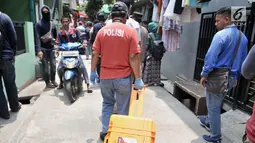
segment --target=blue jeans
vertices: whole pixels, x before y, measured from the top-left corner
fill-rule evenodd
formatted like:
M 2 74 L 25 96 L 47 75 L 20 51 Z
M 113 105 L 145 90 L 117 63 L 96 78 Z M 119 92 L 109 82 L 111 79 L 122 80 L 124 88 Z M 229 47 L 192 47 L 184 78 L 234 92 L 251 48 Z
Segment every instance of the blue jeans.
M 101 93 L 103 98 L 102 113 L 102 131 L 103 133 L 107 133 L 110 119 L 111 115 L 112 115 L 115 102 L 117 101 L 117 111 L 119 115 L 128 115 L 129 110 L 130 98 L 132 87 L 131 76 L 128 76 L 128 77 L 116 79 L 101 79 L 100 82 Z M 115 98 L 116 95 L 116 100 Z
M 208 115 L 205 123 L 210 125 L 210 136 L 212 139 L 219 140 L 221 137 L 221 107 L 223 100 L 227 93 L 216 94 L 208 92 L 205 89 L 206 98 L 206 102 L 208 111 Z M 235 78 L 233 76 L 229 76 L 229 86 L 228 84 L 229 91 L 231 90 L 235 82 Z
M 16 76 L 15 74 L 15 70 L 14 61 L 3 61 L 3 62 L 0 66 L 0 114 L 3 115 L 8 115 L 9 113 L 9 111 L 7 101 L 3 90 L 2 79 L 3 78 L 4 83 L 8 100 L 9 102 L 10 107 L 12 110 L 16 110 L 18 108 L 19 104 L 18 97 L 18 93 L 15 81 Z
M 56 68 L 56 64 L 55 51 L 53 50 L 43 50 L 43 57 L 42 61 L 43 71 L 43 78 L 47 85 L 50 81 L 52 82 L 55 82 Z

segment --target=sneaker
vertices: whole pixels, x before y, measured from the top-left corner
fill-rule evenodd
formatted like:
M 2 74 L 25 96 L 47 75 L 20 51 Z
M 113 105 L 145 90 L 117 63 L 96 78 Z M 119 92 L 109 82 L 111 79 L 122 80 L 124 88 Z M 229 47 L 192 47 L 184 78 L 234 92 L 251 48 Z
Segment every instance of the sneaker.
M 16 109 L 13 109 L 10 111 L 15 112 L 19 112 L 21 108 L 22 104 L 20 102 L 18 106 Z
M 60 83 L 58 87 L 58 89 L 63 89 L 63 83 Z
M 58 83 L 54 81 L 52 81 L 52 84 L 56 87 L 58 87 Z
M 93 90 L 89 89 L 88 88 L 87 93 L 93 93 Z
M 107 134 L 107 133 L 100 132 L 100 138 L 103 142 L 105 138 L 105 137 Z
M 201 126 L 203 126 L 206 130 L 210 132 L 210 125 L 208 124 L 206 124 L 206 118 L 200 118 L 199 121 Z
M 1 115 L 0 113 L 0 117 L 7 120 L 10 119 L 10 114 L 9 113 L 5 115 Z
M 207 135 L 203 135 L 203 139 L 208 142 L 211 143 L 221 143 L 221 139 L 216 140 L 211 138 L 211 137 Z
M 55 87 L 52 83 L 48 83 L 46 84 L 47 88 L 55 88 Z

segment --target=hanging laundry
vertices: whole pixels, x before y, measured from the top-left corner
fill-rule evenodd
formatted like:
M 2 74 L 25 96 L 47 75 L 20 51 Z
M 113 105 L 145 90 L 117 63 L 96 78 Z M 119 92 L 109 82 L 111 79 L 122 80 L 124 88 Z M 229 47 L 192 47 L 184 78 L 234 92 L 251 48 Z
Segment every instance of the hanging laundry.
M 177 14 L 182 14 L 183 10 L 184 10 L 185 6 L 183 8 L 182 4 L 183 0 L 176 0 L 174 8 L 174 13 Z M 196 8 L 199 15 L 201 12 L 201 8 Z
M 154 3 L 153 8 L 152 21 L 158 22 L 159 20 L 158 12 L 158 8 L 156 4 L 155 5 Z
M 164 20 L 162 32 L 162 40 L 164 43 L 164 45 L 167 51 L 169 52 L 173 52 L 180 48 L 180 35 L 182 32 L 182 26 L 176 21 L 170 19 L 166 17 L 164 17 Z
M 158 5 L 158 1 L 157 0 L 153 0 L 153 5 L 154 3 L 157 7 Z
M 178 33 L 182 33 L 182 27 L 179 22 L 173 20 L 166 17 L 164 17 L 163 31 L 164 30 L 174 30 L 178 32 Z
M 166 9 L 168 5 L 169 1 L 170 0 L 162 0 L 162 5 L 164 9 Z
M 158 19 L 159 17 L 158 22 L 160 21 L 161 13 L 162 4 L 162 0 L 157 0 L 158 4 L 158 11 L 157 15 L 158 13 Z
M 162 5 L 161 9 L 159 22 L 159 26 L 163 27 L 161 26 L 163 26 L 163 20 L 165 9 Z
M 197 0 L 199 4 L 200 3 L 209 2 L 212 0 Z
M 200 20 L 200 13 L 197 12 L 201 12 L 200 11 L 193 7 L 186 7 L 182 10 L 181 14 L 178 14 L 174 13 L 174 10 L 175 4 L 177 0 L 170 0 L 170 1 L 167 8 L 165 14 L 164 12 L 164 17 L 168 17 L 170 19 L 183 23 L 189 23 L 196 22 Z
M 164 41 L 164 46 L 168 52 L 174 52 L 179 49 L 180 49 L 180 33 L 176 32 L 178 31 L 172 30 L 163 30 L 162 39 L 163 43 Z
M 210 2 L 201 2 L 201 0 L 200 0 L 200 4 L 198 1 L 199 0 L 186 0 L 185 2 L 185 6 L 193 7 L 200 8 L 204 7 L 208 7 L 209 3 Z

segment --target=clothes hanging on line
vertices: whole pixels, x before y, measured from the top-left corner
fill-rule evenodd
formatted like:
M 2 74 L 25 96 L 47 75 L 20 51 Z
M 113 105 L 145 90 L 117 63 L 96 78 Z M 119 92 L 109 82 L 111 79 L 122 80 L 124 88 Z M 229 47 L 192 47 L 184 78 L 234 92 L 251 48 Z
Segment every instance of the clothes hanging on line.
M 154 3 L 153 8 L 152 21 L 158 22 L 159 20 L 158 12 L 158 8 L 156 4 L 155 5 Z
M 174 13 L 177 14 L 182 14 L 183 10 L 184 10 L 185 6 L 184 7 L 182 6 L 183 2 L 182 4 L 183 0 L 176 0 L 174 8 Z M 201 14 L 201 8 L 196 8 L 198 14 Z
M 210 0 L 199 0 L 201 1 L 197 0 L 176 0 L 178 1 L 182 1 L 182 7 L 186 7 L 186 6 L 199 8 L 208 7 L 209 3 Z
M 162 0 L 162 4 L 163 8 L 165 8 L 166 9 L 168 5 L 169 1 L 170 0 Z
M 166 48 L 167 52 L 174 52 L 178 50 L 179 48 L 180 50 L 180 33 L 176 32 L 178 31 L 172 30 L 163 30 L 162 39 L 162 40 L 164 43 L 164 47 Z
M 197 10 L 196 8 L 192 7 L 184 7 L 184 9 L 179 11 L 183 11 L 181 12 L 183 13 L 179 14 L 174 13 L 174 10 L 175 4 L 177 0 L 170 0 L 170 1 L 167 8 L 165 14 L 164 12 L 164 17 L 168 17 L 170 19 L 180 22 L 181 24 L 184 23 L 189 23 L 196 22 L 200 20 L 200 15 Z
M 164 17 L 164 21 L 162 31 L 162 40 L 164 43 L 164 45 L 166 49 L 166 51 L 170 52 L 174 52 L 180 48 L 180 35 L 182 32 L 182 27 L 178 22 L 173 20 L 166 17 Z
M 209 2 L 212 0 L 197 0 L 199 4 L 200 3 Z
M 165 9 L 162 5 L 161 10 L 159 22 L 159 26 L 161 26 L 162 28 L 163 24 L 163 20 L 164 22 L 163 17 L 165 16 L 163 16 L 165 12 Z

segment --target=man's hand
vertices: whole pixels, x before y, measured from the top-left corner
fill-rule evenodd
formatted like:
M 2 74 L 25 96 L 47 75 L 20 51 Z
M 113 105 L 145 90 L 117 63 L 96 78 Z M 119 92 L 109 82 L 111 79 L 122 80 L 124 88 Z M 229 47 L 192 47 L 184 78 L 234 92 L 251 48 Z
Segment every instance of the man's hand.
M 90 76 L 90 82 L 94 85 L 95 84 L 98 77 L 98 75 L 96 71 L 97 70 L 92 70 Z
M 41 51 L 37 53 L 37 55 L 41 60 L 43 57 L 43 52 Z
M 207 77 L 202 77 L 200 81 L 201 86 L 204 88 L 205 88 L 206 78 Z
M 233 86 L 234 87 L 236 87 L 238 83 L 238 81 L 236 79 L 235 82 Z
M 143 88 L 144 84 L 142 79 L 140 78 L 139 78 L 135 79 L 135 81 L 134 88 L 138 90 L 141 90 Z

